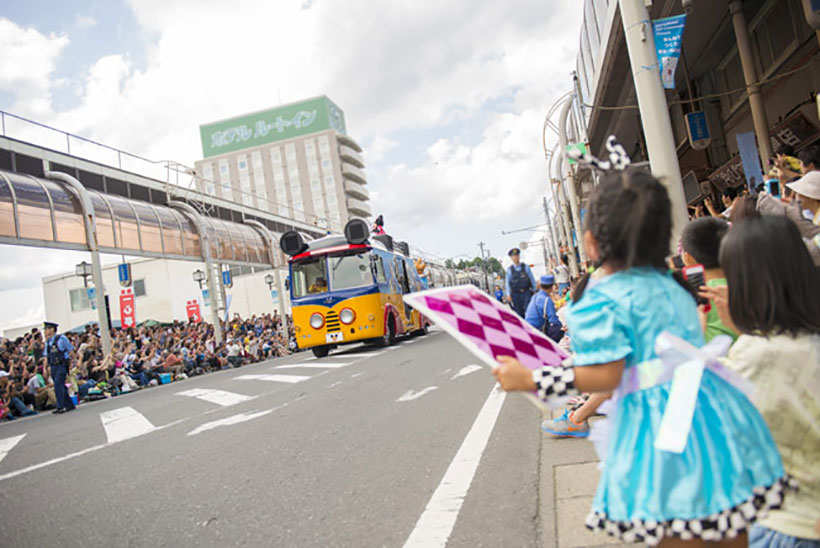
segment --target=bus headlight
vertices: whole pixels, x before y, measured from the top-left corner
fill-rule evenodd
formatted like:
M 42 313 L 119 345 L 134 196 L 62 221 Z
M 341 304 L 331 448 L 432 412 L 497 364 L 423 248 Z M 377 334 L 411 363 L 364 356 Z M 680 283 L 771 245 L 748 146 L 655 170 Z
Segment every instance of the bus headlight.
M 347 325 L 351 324 L 355 319 L 355 314 L 353 310 L 348 308 L 344 308 L 340 313 L 339 317 L 341 322 Z
M 310 318 L 310 326 L 317 330 L 323 327 L 324 323 L 324 317 L 319 313 L 313 313 Z

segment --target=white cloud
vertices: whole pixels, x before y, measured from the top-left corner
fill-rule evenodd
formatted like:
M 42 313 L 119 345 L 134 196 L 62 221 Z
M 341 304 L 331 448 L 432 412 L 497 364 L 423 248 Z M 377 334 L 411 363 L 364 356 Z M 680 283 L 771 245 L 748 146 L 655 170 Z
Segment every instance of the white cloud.
M 24 28 L 7 19 L 0 17 L 0 86 L 0 91 L 11 92 L 18 100 L 12 107 L 18 113 L 30 115 L 47 115 L 50 107 L 52 76 L 56 68 L 57 60 L 61 52 L 69 43 L 68 36 L 51 34 L 45 35 L 32 28 Z
M 79 29 L 87 29 L 95 27 L 98 24 L 95 18 L 89 15 L 77 14 L 75 18 L 75 27 Z
M 132 0 L 129 4 L 145 35 L 153 37 L 143 68 L 136 68 L 126 52 L 97 59 L 80 81 L 81 103 L 71 110 L 55 112 L 50 105 L 50 83 L 56 58 L 69 39 L 24 30 L 28 49 L 46 41 L 52 55 L 37 66 L 28 93 L 17 96 L 43 122 L 152 158 L 171 158 L 190 164 L 201 155 L 198 124 L 270 106 L 281 98 L 285 102 L 325 93 L 344 109 L 351 136 L 369 144 L 366 152 L 373 210 L 385 213 L 389 225 L 405 232 L 420 247 L 452 255 L 473 245 L 474 234 L 487 226 L 488 235 L 482 237 L 499 252 L 516 243 L 498 237 L 501 222 L 514 226 L 521 216 L 537 217 L 546 171 L 541 149 L 541 124 L 549 104 L 572 84 L 568 75 L 574 67 L 582 12 L 580 3 L 518 1 L 476 4 L 467 0 L 371 2 L 363 0 L 304 2 L 189 0 Z M 409 133 L 417 136 L 412 144 L 401 140 Z

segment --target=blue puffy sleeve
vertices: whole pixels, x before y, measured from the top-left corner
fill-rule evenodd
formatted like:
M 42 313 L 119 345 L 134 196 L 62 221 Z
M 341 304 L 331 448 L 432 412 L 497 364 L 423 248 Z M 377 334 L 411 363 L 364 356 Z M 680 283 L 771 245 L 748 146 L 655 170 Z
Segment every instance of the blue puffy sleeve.
M 617 302 L 604 293 L 593 287 L 587 289 L 579 301 L 571 305 L 567 318 L 570 337 L 571 348 L 575 355 L 573 362 L 575 366 L 594 365 L 615 361 L 630 356 L 634 347 L 632 329 L 627 320 L 627 312 L 619 309 Z

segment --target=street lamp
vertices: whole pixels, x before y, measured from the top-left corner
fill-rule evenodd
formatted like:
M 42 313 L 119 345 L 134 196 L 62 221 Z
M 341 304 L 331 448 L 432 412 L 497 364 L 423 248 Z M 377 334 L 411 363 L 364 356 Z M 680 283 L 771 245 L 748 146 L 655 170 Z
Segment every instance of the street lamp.
M 264 278 L 265 283 L 268 285 L 270 291 L 271 290 L 272 292 L 273 286 L 275 282 L 274 276 L 271 274 L 267 274 Z
M 84 281 L 84 287 L 88 287 L 87 283 L 88 277 L 92 276 L 92 265 L 84 261 L 75 266 L 75 274 L 78 276 L 82 276 Z
M 193 274 L 193 280 L 199 284 L 200 291 L 202 288 L 202 284 L 205 279 L 205 272 L 202 272 L 204 271 L 197 269 L 199 270 L 194 271 Z

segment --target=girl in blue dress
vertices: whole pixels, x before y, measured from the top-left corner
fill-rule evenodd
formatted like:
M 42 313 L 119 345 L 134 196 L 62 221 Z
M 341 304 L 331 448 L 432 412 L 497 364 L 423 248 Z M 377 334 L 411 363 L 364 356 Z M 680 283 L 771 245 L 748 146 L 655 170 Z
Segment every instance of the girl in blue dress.
M 615 392 L 602 474 L 587 525 L 591 530 L 602 530 L 624 541 L 666 546 L 746 546 L 746 530 L 757 518 L 781 504 L 783 492 L 789 485 L 778 452 L 763 418 L 725 370 L 705 356 L 704 341 L 693 297 L 665 267 L 671 236 L 671 205 L 664 187 L 645 171 L 610 172 L 595 189 L 589 203 L 584 241 L 588 255 L 607 275 L 583 287 L 567 313 L 574 366 L 549 365 L 533 372 L 511 357 L 497 357 L 501 365 L 493 371 L 504 390 L 534 390 L 544 401 L 584 392 Z

